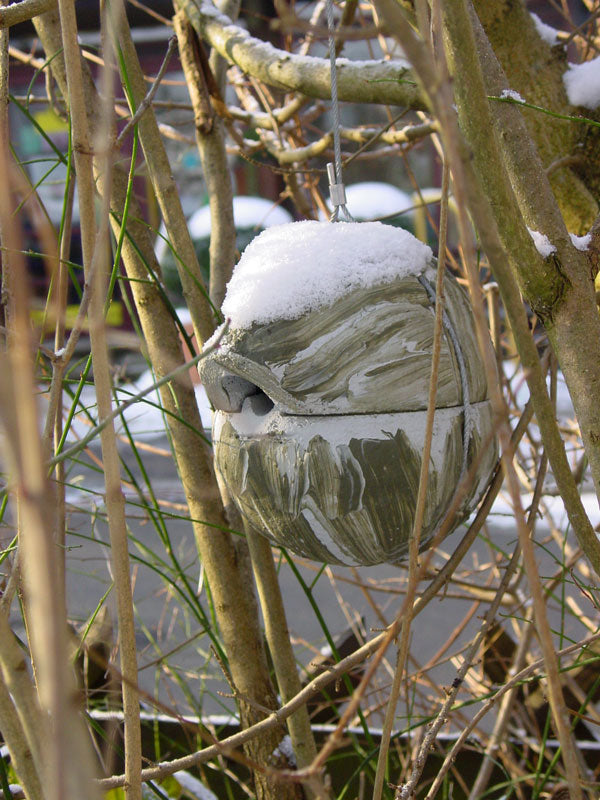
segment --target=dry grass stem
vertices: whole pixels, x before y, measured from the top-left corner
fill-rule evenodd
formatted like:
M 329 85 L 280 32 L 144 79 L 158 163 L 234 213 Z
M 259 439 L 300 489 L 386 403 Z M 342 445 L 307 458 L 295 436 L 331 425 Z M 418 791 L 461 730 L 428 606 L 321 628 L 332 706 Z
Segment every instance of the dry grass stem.
M 147 96 L 144 77 L 133 42 L 122 4 L 117 3 L 118 12 L 117 17 L 119 42 L 124 59 L 127 80 L 131 88 L 132 95 L 129 100 L 134 118 L 140 108 L 145 112 L 140 117 L 137 127 L 155 193 L 173 250 L 177 254 L 176 263 L 185 299 L 190 312 L 197 339 L 200 345 L 211 336 L 215 326 L 215 318 L 207 298 L 207 294 L 197 257 L 187 226 L 163 141 L 151 105 L 144 105 Z M 158 77 L 153 86 L 158 86 Z
M 387 754 L 409 648 L 410 635 L 417 584 L 421 574 L 418 561 L 420 539 L 425 509 L 430 458 L 438 381 L 438 375 L 443 327 L 444 293 L 444 277 L 446 257 L 446 244 L 449 180 L 448 165 L 444 163 L 442 183 L 442 194 L 436 293 L 434 330 L 431 374 L 429 388 L 428 409 L 424 445 L 420 471 L 414 523 L 409 548 L 409 580 L 406 592 L 406 603 L 408 612 L 403 615 L 394 678 L 387 707 L 378 759 L 373 796 L 373 800 L 380 800 L 387 764 Z
M 105 257 L 109 210 L 105 201 L 97 230 L 95 214 L 95 188 L 93 176 L 93 145 L 97 151 L 108 142 L 110 131 L 110 115 L 106 116 L 107 123 L 97 131 L 94 144 L 89 133 L 77 30 L 74 8 L 67 0 L 60 0 L 59 5 L 62 25 L 63 47 L 67 74 L 77 179 L 84 268 L 91 288 L 89 312 L 91 348 L 98 408 L 101 418 L 107 418 L 112 410 L 111 383 L 104 326 L 105 281 L 106 267 Z M 139 720 L 139 702 L 137 686 L 137 656 L 124 500 L 121 488 L 120 467 L 114 428 L 108 424 L 101 432 L 101 437 L 111 548 L 111 560 L 117 597 L 117 610 L 121 668 L 124 678 L 122 690 L 125 719 L 125 772 L 127 777 L 126 796 L 132 800 L 141 800 L 141 738 Z M 101 167 L 107 175 L 111 172 L 110 156 Z M 107 111 L 111 108 L 110 95 L 105 107 Z M 93 284 L 89 277 L 94 264 Z

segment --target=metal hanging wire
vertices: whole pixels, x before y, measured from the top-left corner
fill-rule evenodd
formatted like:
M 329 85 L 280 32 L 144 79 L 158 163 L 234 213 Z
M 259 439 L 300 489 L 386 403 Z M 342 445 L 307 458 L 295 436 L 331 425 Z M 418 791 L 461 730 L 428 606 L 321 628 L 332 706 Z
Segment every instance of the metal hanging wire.
M 331 96 L 331 107 L 333 123 L 334 163 L 327 163 L 327 170 L 331 202 L 333 209 L 330 218 L 331 222 L 341 221 L 339 214 L 343 214 L 343 221 L 350 222 L 354 221 L 346 206 L 346 197 L 342 174 L 342 167 L 340 133 L 340 118 L 338 96 L 334 21 L 333 16 L 333 0 L 326 0 L 326 14 L 328 30 L 328 35 L 330 66 Z

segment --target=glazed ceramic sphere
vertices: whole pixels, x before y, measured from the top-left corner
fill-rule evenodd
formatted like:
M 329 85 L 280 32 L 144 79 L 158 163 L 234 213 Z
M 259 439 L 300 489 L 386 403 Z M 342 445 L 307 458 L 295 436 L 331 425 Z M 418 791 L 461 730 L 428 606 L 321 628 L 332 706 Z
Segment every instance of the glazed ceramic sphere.
M 261 234 L 244 253 L 233 276 L 223 309 L 232 318 L 219 333 L 218 345 L 200 364 L 201 378 L 215 410 L 213 432 L 216 467 L 247 522 L 276 543 L 306 557 L 329 563 L 361 565 L 403 561 L 407 553 L 414 519 L 425 434 L 433 342 L 435 296 L 432 252 L 405 231 L 378 223 L 313 223 L 288 224 Z M 426 546 L 439 527 L 470 464 L 476 464 L 453 525 L 469 514 L 479 499 L 496 461 L 491 410 L 468 297 L 449 273 L 445 279 L 445 312 L 432 445 L 421 545 Z

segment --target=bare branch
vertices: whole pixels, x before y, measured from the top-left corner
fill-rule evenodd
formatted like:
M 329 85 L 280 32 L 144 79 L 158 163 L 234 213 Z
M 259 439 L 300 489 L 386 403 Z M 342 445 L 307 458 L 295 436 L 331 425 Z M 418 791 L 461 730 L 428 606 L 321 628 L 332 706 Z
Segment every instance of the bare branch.
M 57 4 L 57 0 L 21 0 L 21 2 L 15 3 L 0 9 L 0 28 L 5 28 L 23 22 L 27 21 L 54 8 Z
M 230 63 L 236 65 L 243 71 L 271 86 L 290 91 L 297 91 L 307 96 L 317 98 L 330 98 L 330 69 L 328 60 L 309 56 L 300 56 L 275 48 L 271 44 L 252 37 L 242 28 L 233 24 L 229 18 L 219 13 L 211 3 L 201 0 L 175 0 L 175 8 L 184 12 L 199 36 L 207 41 Z M 424 103 L 408 69 L 398 62 L 377 60 L 354 62 L 340 58 L 337 63 L 338 75 L 338 94 L 341 101 L 388 104 L 406 106 L 415 109 L 424 109 Z
M 171 58 L 176 47 L 176 38 L 172 36 L 169 42 L 167 52 L 155 79 L 149 91 L 137 108 L 134 114 L 119 135 L 116 141 L 116 145 L 117 149 L 121 147 L 125 138 L 131 130 L 138 122 L 141 117 L 150 106 L 164 76 Z
M 411 125 L 397 131 L 383 131 L 373 128 L 342 128 L 339 133 L 342 139 L 364 145 L 377 141 L 389 145 L 396 145 L 407 144 L 425 137 L 435 131 L 436 123 L 425 123 L 420 125 Z M 287 147 L 275 147 L 267 145 L 267 149 L 278 161 L 282 165 L 303 162 L 309 159 L 323 154 L 332 144 L 332 133 L 328 132 L 321 138 L 304 147 L 294 149 Z

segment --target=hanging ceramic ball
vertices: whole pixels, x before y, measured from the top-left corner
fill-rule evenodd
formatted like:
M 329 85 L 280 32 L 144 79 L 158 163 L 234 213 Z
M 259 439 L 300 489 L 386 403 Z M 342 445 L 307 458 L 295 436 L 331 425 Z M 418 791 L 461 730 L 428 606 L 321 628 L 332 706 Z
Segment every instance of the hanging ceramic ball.
M 245 519 L 258 531 L 300 555 L 323 562 L 351 565 L 397 563 L 405 559 L 413 525 L 425 431 L 434 328 L 435 278 L 432 251 L 406 231 L 379 223 L 299 222 L 268 229 L 247 247 L 229 284 L 222 312 L 229 321 L 218 347 L 200 363 L 201 377 L 214 410 L 213 435 L 216 466 Z M 487 482 L 497 456 L 492 430 L 492 415 L 468 297 L 450 273 L 446 276 L 444 327 L 425 514 L 421 542 L 425 547 L 437 530 L 469 465 L 478 464 L 461 507 L 457 523 L 474 508 Z

